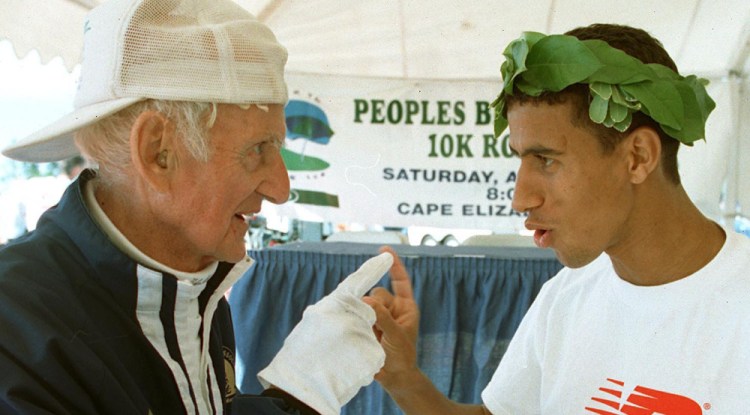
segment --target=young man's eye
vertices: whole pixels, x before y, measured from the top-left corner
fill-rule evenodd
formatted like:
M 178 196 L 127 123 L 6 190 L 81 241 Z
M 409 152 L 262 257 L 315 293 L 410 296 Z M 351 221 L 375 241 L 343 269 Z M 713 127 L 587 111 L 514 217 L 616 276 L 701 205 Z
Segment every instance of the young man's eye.
M 537 158 L 544 167 L 548 167 L 552 164 L 554 160 L 550 158 L 539 155 L 536 155 Z

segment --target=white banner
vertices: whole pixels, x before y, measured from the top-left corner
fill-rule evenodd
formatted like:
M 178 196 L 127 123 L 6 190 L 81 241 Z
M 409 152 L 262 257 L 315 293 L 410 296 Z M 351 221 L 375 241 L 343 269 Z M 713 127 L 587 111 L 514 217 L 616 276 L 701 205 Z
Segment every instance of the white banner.
M 289 172 L 291 187 L 290 201 L 280 206 L 265 203 L 262 214 L 284 216 L 310 221 L 370 224 L 401 227 L 416 225 L 448 228 L 485 229 L 501 232 L 515 232 L 523 228 L 523 215 L 512 210 L 511 203 L 519 160 L 511 156 L 507 143 L 507 136 L 495 139 L 493 132 L 491 103 L 499 91 L 500 81 L 423 81 L 296 74 L 287 74 L 290 101 L 286 109 L 287 135 L 284 157 Z

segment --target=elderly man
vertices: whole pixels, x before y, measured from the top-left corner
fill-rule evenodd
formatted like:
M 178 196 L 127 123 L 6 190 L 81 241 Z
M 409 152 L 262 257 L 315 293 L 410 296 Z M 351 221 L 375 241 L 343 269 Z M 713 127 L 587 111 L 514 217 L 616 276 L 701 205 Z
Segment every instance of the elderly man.
M 287 96 L 283 73 L 287 55 L 270 30 L 230 0 L 108 0 L 89 14 L 85 24 L 85 42 L 80 83 L 74 113 L 4 150 L 6 156 L 27 161 L 64 160 L 81 150 L 98 168 L 84 171 L 68 189 L 58 205 L 44 214 L 35 231 L 0 250 L 0 413 L 104 414 L 335 413 L 381 368 L 385 356 L 372 331 L 374 311 L 359 299 L 384 273 L 392 260 L 387 254 L 368 262 L 330 295 L 308 310 L 275 359 L 259 376 L 268 388 L 264 396 L 244 396 L 236 391 L 233 374 L 234 338 L 225 293 L 252 263 L 245 250 L 246 216 L 259 212 L 263 199 L 282 204 L 289 195 L 288 175 L 279 151 L 285 137 L 284 108 Z
M 512 207 L 529 214 L 525 225 L 534 232 L 537 246 L 553 249 L 566 268 L 546 284 L 524 318 L 483 395 L 483 405 L 462 405 L 445 398 L 417 368 L 415 351 L 418 317 L 406 271 L 397 266 L 392 273 L 395 297 L 379 287 L 369 302 L 375 305 L 382 342 L 387 354 L 386 366 L 376 377 L 407 414 L 578 414 L 747 415 L 747 393 L 750 389 L 750 240 L 705 218 L 690 200 L 680 183 L 677 167 L 677 148 L 703 138 L 705 121 L 714 105 L 698 78 L 681 76 L 660 43 L 643 30 L 617 25 L 594 25 L 569 31 L 567 36 L 527 32 L 507 47 L 502 71 L 505 85 L 496 103 L 498 133 L 510 126 L 510 145 L 521 161 Z

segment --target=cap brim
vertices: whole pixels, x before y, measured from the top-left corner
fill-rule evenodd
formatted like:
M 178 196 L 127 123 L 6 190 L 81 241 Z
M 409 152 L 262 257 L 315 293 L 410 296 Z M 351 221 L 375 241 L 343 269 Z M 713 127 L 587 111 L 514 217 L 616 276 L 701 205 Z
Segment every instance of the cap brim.
M 80 108 L 31 135 L 3 149 L 2 154 L 15 160 L 31 162 L 49 162 L 63 160 L 79 154 L 73 139 L 73 133 L 79 129 L 91 124 L 128 106 L 145 99 L 138 97 L 129 97 L 112 100 L 90 105 Z

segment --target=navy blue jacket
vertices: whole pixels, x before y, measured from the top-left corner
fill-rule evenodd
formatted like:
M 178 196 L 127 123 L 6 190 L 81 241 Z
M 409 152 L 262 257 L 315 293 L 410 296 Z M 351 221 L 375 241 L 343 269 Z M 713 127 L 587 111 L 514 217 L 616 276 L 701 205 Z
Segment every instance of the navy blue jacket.
M 137 275 L 143 267 L 118 250 L 94 222 L 83 201 L 83 184 L 94 176 L 92 171 L 86 171 L 66 191 L 60 202 L 41 217 L 36 230 L 0 249 L 0 413 L 103 414 L 176 414 L 201 412 L 195 401 L 195 385 L 178 387 L 180 371 L 187 371 L 175 338 L 174 315 L 170 311 L 175 302 L 176 280 L 174 276 L 151 270 L 161 288 L 159 302 L 161 309 L 154 312 L 154 317 L 162 323 L 164 339 L 161 350 L 145 335 L 136 315 L 136 305 L 139 300 L 139 281 Z M 234 362 L 234 337 L 228 304 L 222 296 L 210 321 L 208 383 L 212 382 L 209 413 L 262 414 L 302 414 L 306 409 L 295 409 L 295 401 L 288 397 L 252 396 L 237 394 L 232 366 Z M 232 268 L 232 264 L 220 263 L 215 273 L 207 282 L 197 301 L 202 309 Z

